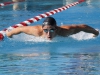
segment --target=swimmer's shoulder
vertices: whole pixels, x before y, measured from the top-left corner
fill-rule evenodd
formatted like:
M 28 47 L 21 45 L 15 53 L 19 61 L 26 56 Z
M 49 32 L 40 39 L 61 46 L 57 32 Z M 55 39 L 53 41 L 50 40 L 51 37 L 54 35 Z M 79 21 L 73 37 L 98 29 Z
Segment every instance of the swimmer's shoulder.
M 42 25 L 34 25 L 36 26 L 32 26 L 32 30 L 35 32 L 36 36 L 41 36 L 43 33 Z
M 60 28 L 67 29 L 69 29 L 70 26 L 68 25 L 61 25 Z
M 42 34 L 43 29 L 42 31 L 42 25 L 36 25 L 34 26 L 25 26 L 24 30 L 28 32 L 30 34 L 37 36 L 41 36 Z
M 23 29 L 27 29 L 32 30 L 30 29 L 35 30 L 33 29 L 37 30 L 41 30 L 42 28 L 42 26 L 40 25 L 36 25 L 32 26 L 27 26 L 19 27 Z

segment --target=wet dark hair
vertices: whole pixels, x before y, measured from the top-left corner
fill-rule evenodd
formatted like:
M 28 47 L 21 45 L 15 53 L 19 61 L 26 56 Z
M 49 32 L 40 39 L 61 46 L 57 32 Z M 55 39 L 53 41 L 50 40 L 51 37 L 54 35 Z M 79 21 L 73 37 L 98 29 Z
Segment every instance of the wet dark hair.
M 42 27 L 44 27 L 46 25 L 56 26 L 56 20 L 52 17 L 47 17 L 43 22 Z

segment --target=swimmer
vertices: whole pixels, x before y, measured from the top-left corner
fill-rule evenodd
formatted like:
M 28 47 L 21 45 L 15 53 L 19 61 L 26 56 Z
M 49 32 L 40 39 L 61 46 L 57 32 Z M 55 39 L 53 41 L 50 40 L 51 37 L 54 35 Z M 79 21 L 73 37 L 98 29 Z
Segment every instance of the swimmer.
M 69 25 L 71 26 L 67 25 L 57 26 L 56 20 L 52 17 L 47 17 L 43 22 L 43 24 L 41 25 L 29 26 L 25 26 L 14 28 L 14 29 L 10 31 L 6 31 L 6 35 L 9 37 L 13 37 L 11 36 L 21 33 L 25 33 L 31 35 L 45 38 L 51 40 L 58 35 L 59 36 L 67 37 L 67 36 L 78 33 L 78 32 L 83 31 L 88 33 L 92 33 L 95 35 L 93 36 L 98 36 L 99 34 L 99 32 L 93 28 L 89 26 L 84 24 L 76 25 Z
M 13 10 L 19 10 L 23 8 L 21 4 L 19 4 L 19 2 L 24 1 L 26 0 L 11 0 L 14 2 L 13 6 Z
M 14 2 L 18 2 L 23 1 L 25 0 L 11 0 Z

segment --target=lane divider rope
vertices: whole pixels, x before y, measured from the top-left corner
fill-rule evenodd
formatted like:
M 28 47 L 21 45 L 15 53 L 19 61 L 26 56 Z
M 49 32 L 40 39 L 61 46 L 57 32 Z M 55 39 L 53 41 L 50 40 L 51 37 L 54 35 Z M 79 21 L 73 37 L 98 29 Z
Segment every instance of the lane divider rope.
M 0 3 L 0 7 L 3 6 L 4 6 L 15 3 L 22 2 L 26 0 L 21 0 L 17 2 L 12 2 L 14 1 L 10 2 Z
M 29 19 L 18 24 L 16 24 L 12 26 L 10 26 L 10 27 L 5 29 L 1 31 L 0 32 L 0 40 L 3 40 L 4 36 L 5 38 L 6 30 L 8 30 L 8 31 L 21 26 L 27 26 L 32 23 L 36 22 L 43 18 L 47 17 L 51 15 L 53 15 L 59 12 L 61 12 L 71 7 L 81 3 L 85 1 L 86 0 L 79 0 L 79 1 L 72 3 L 57 9 L 51 10 L 50 12 L 46 12 L 43 14 L 41 14 L 32 18 Z

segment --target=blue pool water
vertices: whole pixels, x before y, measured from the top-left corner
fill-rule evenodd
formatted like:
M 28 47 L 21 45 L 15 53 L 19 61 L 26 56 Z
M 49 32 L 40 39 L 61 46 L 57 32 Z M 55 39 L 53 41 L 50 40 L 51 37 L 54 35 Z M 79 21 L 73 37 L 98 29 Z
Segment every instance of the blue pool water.
M 100 73 L 100 34 L 99 36 L 94 38 L 92 34 L 81 32 L 80 33 L 67 37 L 57 37 L 55 38 L 51 41 L 46 40 L 39 37 L 36 37 L 24 34 L 23 33 L 18 35 L 13 36 L 13 38 L 11 38 L 5 37 L 3 41 L 0 41 L 0 75 L 99 75 Z M 78 0 L 75 0 L 29 0 L 25 0 L 27 1 L 18 4 L 12 4 L 4 7 L 0 7 L 0 30 L 2 30 L 8 27 L 26 20 L 30 18 L 38 15 L 43 13 L 65 5 L 73 2 Z M 72 7 L 67 10 L 64 11 L 56 14 L 51 17 L 53 17 L 57 20 L 57 24 L 60 26 L 62 24 L 86 24 L 99 30 L 100 32 L 100 1 L 98 0 L 87 0 L 87 1 L 83 3 L 76 6 Z M 39 21 L 31 24 L 29 25 L 34 25 L 41 24 L 44 19 L 42 19 Z M 18 5 L 17 9 L 16 7 L 15 9 L 16 5 Z

